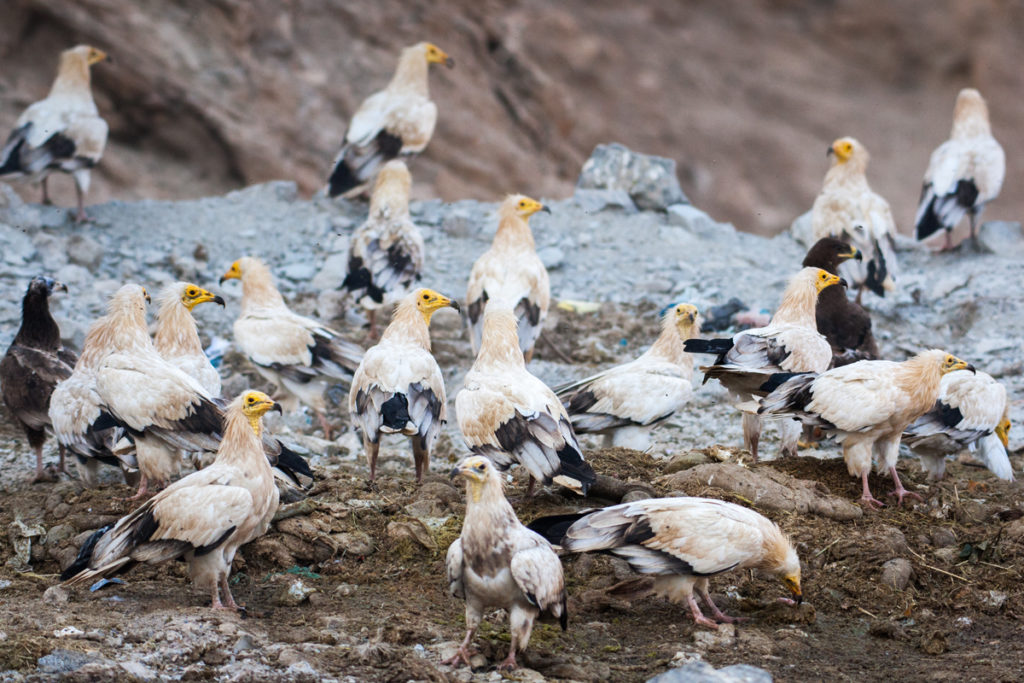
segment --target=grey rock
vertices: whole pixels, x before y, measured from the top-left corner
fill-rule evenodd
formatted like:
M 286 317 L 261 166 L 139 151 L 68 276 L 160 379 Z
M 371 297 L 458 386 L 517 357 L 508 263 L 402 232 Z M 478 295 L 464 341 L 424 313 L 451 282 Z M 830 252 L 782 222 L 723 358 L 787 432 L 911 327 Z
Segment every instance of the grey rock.
M 792 223 L 789 229 L 790 235 L 805 248 L 809 248 L 813 244 L 812 219 L 812 212 L 809 211 L 797 217 Z
M 721 233 L 736 233 L 735 227 L 730 224 L 717 222 L 704 212 L 690 204 L 674 204 L 668 208 L 668 221 L 670 225 L 677 225 L 696 235 L 703 237 L 712 238 Z
M 308 282 L 316 275 L 317 271 L 315 266 L 311 260 L 305 260 L 285 265 L 276 272 L 281 278 L 285 278 L 294 282 Z
M 931 537 L 931 543 L 938 548 L 944 548 L 957 545 L 957 540 L 955 535 L 949 528 L 939 528 L 932 532 Z
M 336 542 L 340 551 L 346 554 L 358 557 L 372 554 L 375 550 L 373 539 L 365 532 L 357 531 L 351 532 L 343 532 L 332 535 L 332 539 Z
M 36 248 L 31 239 L 24 230 L 7 224 L 0 224 L 0 252 L 2 252 L 2 258 L 5 263 L 16 266 L 26 264 L 36 254 Z
M 54 585 L 47 588 L 42 595 L 42 599 L 44 603 L 55 606 L 69 602 L 69 594 L 67 589 L 59 585 Z
M 1024 233 L 1021 223 L 1013 221 L 988 221 L 980 226 L 978 233 L 978 242 L 983 249 L 992 253 L 1003 254 L 1010 252 L 1021 252 L 1024 248 Z
M 638 209 L 629 192 L 624 189 L 591 189 L 577 188 L 572 198 L 573 203 L 587 213 L 597 213 L 609 209 L 620 209 L 628 213 L 635 213 Z
M 56 649 L 37 660 L 37 667 L 41 673 L 50 674 L 61 674 L 73 672 L 91 663 L 102 661 L 99 657 L 81 652 L 63 649 Z
M 83 289 L 91 284 L 92 276 L 89 270 L 80 265 L 74 264 L 69 264 L 59 269 L 55 274 L 56 279 L 70 287 L 83 288 Z
M 665 672 L 648 680 L 647 683 L 772 683 L 773 677 L 769 672 L 761 668 L 750 665 L 741 664 L 728 666 L 717 670 L 712 666 L 703 661 L 695 661 Z
M 34 236 L 33 241 L 44 272 L 53 272 L 68 263 L 67 245 L 64 239 L 56 235 L 40 232 Z
M 71 262 L 93 270 L 99 267 L 103 259 L 105 251 L 101 244 L 87 235 L 79 234 L 74 234 L 68 238 L 67 243 L 68 258 Z
M 565 253 L 559 247 L 551 246 L 540 248 L 537 253 L 545 268 L 549 270 L 555 270 L 561 267 L 565 260 Z
M 300 579 L 293 579 L 287 583 L 278 594 L 275 601 L 277 605 L 286 606 L 297 606 L 308 600 L 310 595 L 318 590 Z
M 907 586 L 913 574 L 913 568 L 910 562 L 903 558 L 894 558 L 884 563 L 882 567 L 882 572 L 881 579 L 882 583 L 898 591 L 904 590 Z
M 337 289 L 345 278 L 347 270 L 348 255 L 344 252 L 330 254 L 324 262 L 320 269 L 313 278 L 310 284 L 314 291 L 321 291 L 331 289 Z
M 640 210 L 665 211 L 669 205 L 689 202 L 679 186 L 675 160 L 637 153 L 618 143 L 604 145 L 598 145 L 583 166 L 577 185 L 578 189 L 625 190 Z

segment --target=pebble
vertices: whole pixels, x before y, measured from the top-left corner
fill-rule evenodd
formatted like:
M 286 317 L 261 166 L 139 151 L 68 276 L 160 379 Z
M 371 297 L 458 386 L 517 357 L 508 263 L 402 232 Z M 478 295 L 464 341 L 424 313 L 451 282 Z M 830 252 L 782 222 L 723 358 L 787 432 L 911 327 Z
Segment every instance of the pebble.
M 907 560 L 903 558 L 895 558 L 883 563 L 881 578 L 882 583 L 898 591 L 904 590 L 908 585 L 913 573 L 913 569 L 911 563 Z
M 318 589 L 308 585 L 300 579 L 295 579 L 287 584 L 277 596 L 275 603 L 284 606 L 296 606 L 308 600 L 309 596 Z

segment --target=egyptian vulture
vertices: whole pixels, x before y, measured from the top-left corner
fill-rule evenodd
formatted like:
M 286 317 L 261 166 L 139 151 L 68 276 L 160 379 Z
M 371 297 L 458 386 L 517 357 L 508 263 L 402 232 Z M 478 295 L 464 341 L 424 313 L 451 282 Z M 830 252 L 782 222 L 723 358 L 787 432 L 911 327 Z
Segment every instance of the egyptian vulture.
M 468 447 L 475 453 L 487 456 L 501 471 L 520 463 L 530 474 L 527 496 L 532 493 L 535 480 L 547 485 L 553 481 L 584 495 L 596 478 L 594 471 L 585 461 L 567 413 L 556 395 L 540 380 L 526 370 L 524 358 L 518 344 L 516 314 L 503 301 L 492 300 L 484 314 L 483 337 L 479 353 L 454 400 L 458 425 Z
M 85 542 L 75 561 L 60 575 L 65 586 L 87 585 L 95 579 L 124 572 L 139 562 L 154 564 L 180 558 L 186 559 L 193 584 L 210 591 L 212 609 L 240 610 L 231 593 L 228 579 L 235 554 L 239 547 L 265 534 L 278 507 L 278 491 L 261 442 L 261 418 L 269 409 L 281 410 L 266 394 L 249 390 L 234 400 L 226 411 L 224 436 L 212 465 L 185 477 L 151 498 L 111 527 L 100 529 Z
M 379 343 L 366 351 L 353 379 L 348 403 L 353 422 L 362 432 L 363 443 L 370 470 L 370 482 L 375 479 L 377 458 L 381 434 L 398 433 L 411 437 L 417 482 L 421 482 L 429 466 L 430 451 L 447 419 L 446 395 L 442 373 L 431 352 L 429 325 L 432 314 L 445 306 L 458 310 L 458 304 L 437 292 L 427 289 L 419 289 L 409 294 L 397 306 L 394 314 Z
M 782 301 L 766 327 L 744 330 L 728 339 L 691 339 L 684 342 L 684 349 L 691 353 L 717 353 L 714 365 L 699 368 L 705 373 L 705 380 L 718 379 L 741 409 L 744 444 L 753 458 L 757 460 L 761 429 L 761 422 L 751 401 L 757 396 L 765 396 L 764 383 L 778 372 L 824 372 L 833 360 L 829 342 L 818 332 L 815 319 L 817 299 L 822 291 L 832 286 L 845 284 L 839 277 L 819 268 L 805 267 L 791 278 L 783 294 Z M 799 436 L 799 426 L 790 421 L 780 424 L 782 455 L 796 455 Z
M 35 482 L 55 479 L 58 472 L 65 472 L 65 448 L 61 444 L 59 469 L 56 473 L 43 466 L 43 444 L 52 425 L 49 415 L 50 399 L 56 385 L 71 376 L 77 358 L 73 352 L 63 346 L 59 328 L 49 311 L 49 297 L 57 290 L 67 292 L 67 286 L 48 277 L 36 277 L 29 284 L 22 302 L 22 323 L 0 363 L 0 387 L 4 404 L 10 413 L 21 426 L 36 457 Z
M 224 307 L 225 303 L 222 297 L 191 283 L 177 282 L 166 286 L 158 297 L 157 329 L 154 335 L 154 345 L 162 358 L 196 380 L 208 394 L 214 397 L 221 396 L 221 381 L 217 369 L 212 366 L 204 351 L 192 313 L 195 306 L 207 302 L 212 302 Z
M 863 255 L 863 261 L 847 261 L 841 268 L 841 274 L 858 290 L 857 299 L 859 303 L 864 287 L 881 296 L 895 288 L 894 276 L 897 268 L 894 243 L 896 228 L 890 207 L 886 200 L 871 190 L 865 175 L 870 156 L 865 147 L 855 139 L 847 137 L 836 139 L 828 149 L 832 164 L 825 176 L 822 190 L 815 200 L 812 209 L 812 230 L 815 241 L 825 237 L 837 237 L 853 244 Z
M 285 410 L 296 411 L 301 402 L 315 411 L 326 438 L 330 438 L 331 430 L 324 415 L 326 408 L 324 393 L 331 383 L 349 383 L 364 354 L 360 347 L 342 339 L 338 333 L 315 320 L 297 315 L 288 308 L 276 287 L 268 267 L 260 259 L 245 257 L 234 262 L 220 280 L 241 279 L 243 289 L 241 311 L 233 326 L 234 341 L 260 374 L 275 385 L 282 396 L 280 400 Z
M 920 499 L 919 495 L 906 490 L 899 479 L 896 467 L 901 436 L 908 426 L 933 407 L 938 396 L 942 376 L 956 370 L 974 370 L 973 366 L 941 350 L 927 350 L 903 362 L 867 360 L 836 368 L 823 373 L 780 374 L 765 385 L 773 390 L 762 399 L 758 414 L 769 417 L 797 418 L 807 425 L 819 427 L 843 445 L 843 456 L 851 475 L 862 479 L 862 503 L 869 508 L 884 505 L 872 496 L 868 482 L 873 453 L 877 458 L 877 471 L 889 471 L 894 483 L 893 494 L 901 505 L 906 496 Z
M 569 415 L 575 433 L 605 433 L 606 445 L 628 446 L 637 450 L 646 450 L 650 443 L 650 426 L 667 418 L 681 409 L 692 397 L 693 357 L 684 350 L 685 341 L 700 334 L 697 307 L 683 303 L 669 308 L 662 318 L 661 333 L 649 350 L 631 362 L 611 368 L 593 376 L 555 388 Z
M 522 195 L 511 195 L 499 206 L 499 225 L 490 249 L 477 259 L 472 268 L 466 295 L 468 320 L 474 354 L 480 350 L 484 309 L 489 299 L 501 298 L 511 302 L 519 321 L 518 334 L 519 346 L 529 362 L 547 314 L 550 302 L 550 286 L 548 273 L 536 252 L 535 243 L 528 221 L 531 216 L 540 211 L 551 212 L 539 202 Z
M 93 47 L 81 45 L 62 52 L 57 76 L 47 97 L 27 108 L 17 120 L 0 153 L 0 176 L 25 176 L 42 181 L 42 203 L 50 204 L 47 186 L 48 174 L 54 170 L 72 174 L 75 184 L 78 210 L 75 219 L 80 222 L 87 219 L 84 209 L 84 196 L 90 186 L 90 169 L 98 163 L 103 153 L 108 133 L 108 124 L 100 117 L 92 96 L 90 82 L 90 67 L 107 58 L 106 53 Z
M 413 155 L 422 151 L 431 139 L 437 119 L 437 108 L 428 94 L 428 66 L 433 63 L 445 64 L 449 68 L 454 67 L 454 61 L 438 47 L 430 43 L 423 42 L 403 49 L 395 72 L 388 86 L 365 100 L 352 118 L 341 149 L 335 159 L 328 181 L 327 193 L 329 197 L 352 193 L 359 190 L 372 179 L 381 164 L 400 155 Z
M 686 602 L 697 624 L 717 628 L 717 622 L 733 623 L 737 619 L 724 614 L 712 600 L 708 590 L 709 578 L 733 570 L 756 570 L 779 576 L 799 603 L 802 599 L 800 561 L 792 544 L 775 523 L 751 509 L 720 500 L 688 497 L 646 499 L 579 513 L 544 517 L 535 520 L 528 526 L 569 553 L 606 552 L 623 558 L 636 573 L 655 576 L 654 591 L 673 602 Z M 713 620 L 704 616 L 693 594 L 695 588 L 713 613 Z
M 966 212 L 969 216 L 971 240 L 975 238 L 977 218 L 987 203 L 998 196 L 1005 177 L 1005 153 L 991 133 L 987 104 L 977 90 L 968 88 L 960 91 L 956 100 L 950 137 L 932 153 L 924 178 L 921 196 L 915 220 L 917 240 L 924 240 L 940 230 L 945 232 L 944 250 L 952 248 L 951 233 Z
M 932 480 L 940 480 L 944 476 L 946 456 L 956 455 L 966 448 L 976 453 L 988 469 L 1001 479 L 1014 481 L 1013 470 L 1006 451 L 1010 422 L 1006 388 L 984 372 L 957 371 L 944 375 L 940 383 L 939 396 L 933 407 L 904 430 L 903 440 L 920 459 L 923 468 Z
M 410 218 L 409 203 L 411 177 L 404 163 L 398 159 L 384 165 L 377 178 L 371 200 L 368 218 L 353 234 L 349 247 L 346 276 L 342 285 L 369 314 L 371 338 L 377 338 L 376 313 L 378 308 L 392 305 L 405 296 L 414 282 L 419 281 L 424 259 L 424 242 L 419 230 Z
M 449 546 L 446 557 L 446 569 L 449 591 L 454 597 L 465 600 L 467 633 L 457 652 L 446 664 L 455 666 L 462 662 L 470 666 L 470 645 L 486 609 L 504 608 L 509 614 L 511 638 L 509 654 L 498 666 L 499 671 L 517 668 L 516 654 L 526 649 L 536 618 L 545 611 L 558 619 L 563 630 L 567 628 L 568 618 L 566 593 L 561 562 L 548 541 L 522 525 L 504 494 L 501 475 L 492 462 L 483 456 L 473 455 L 465 458 L 452 470 L 451 477 L 461 476 L 466 482 L 466 509 L 461 535 Z
M 861 360 L 878 359 L 879 351 L 872 333 L 871 317 L 862 306 L 850 300 L 842 287 L 830 287 L 820 291 L 816 311 L 817 330 L 827 339 L 832 348 L 834 367 Z M 861 260 L 863 255 L 855 247 L 835 238 L 825 237 L 814 243 L 801 264 L 805 267 L 816 267 L 838 275 L 839 263 L 851 258 Z

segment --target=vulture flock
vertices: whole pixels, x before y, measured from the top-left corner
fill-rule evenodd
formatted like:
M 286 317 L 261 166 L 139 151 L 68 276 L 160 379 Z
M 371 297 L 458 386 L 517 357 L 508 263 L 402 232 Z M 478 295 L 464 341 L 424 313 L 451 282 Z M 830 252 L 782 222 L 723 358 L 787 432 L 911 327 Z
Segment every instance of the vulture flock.
M 466 483 L 466 512 L 461 535 L 446 551 L 449 593 L 466 603 L 466 636 L 451 664 L 468 663 L 474 634 L 488 608 L 504 608 L 510 621 L 511 647 L 500 668 L 514 668 L 538 616 L 547 612 L 566 627 L 569 611 L 560 553 L 611 552 L 654 581 L 657 592 L 686 605 L 699 625 L 733 621 L 710 599 L 709 579 L 732 570 L 755 569 L 780 578 L 796 603 L 802 598 L 800 561 L 792 544 L 775 523 L 747 507 L 702 497 L 649 499 L 537 519 L 524 527 L 504 492 L 505 472 L 518 464 L 529 477 L 528 496 L 539 486 L 562 486 L 585 498 L 602 468 L 586 459 L 577 434 L 603 434 L 609 443 L 646 448 L 654 425 L 684 408 L 693 394 L 694 353 L 711 357 L 701 371 L 724 386 L 741 416 L 745 446 L 757 460 L 764 420 L 780 421 L 780 457 L 795 455 L 801 439 L 834 437 L 869 509 L 883 506 L 867 485 L 872 465 L 892 476 L 896 505 L 920 496 L 903 488 L 895 467 L 901 440 L 917 453 L 931 478 L 943 477 L 945 458 L 971 448 L 999 478 L 1014 478 L 1005 447 L 1009 425 L 1006 391 L 997 381 L 946 350 L 928 350 L 901 361 L 880 359 L 869 314 L 860 304 L 865 289 L 882 297 L 899 283 L 891 207 L 867 184 L 868 150 L 852 137 L 841 137 L 827 149 L 831 164 L 811 213 L 815 243 L 793 274 L 769 323 L 722 338 L 701 337 L 700 311 L 684 302 L 665 309 L 660 333 L 647 352 L 630 362 L 558 387 L 549 387 L 528 368 L 551 302 L 548 274 L 536 252 L 529 218 L 547 207 L 518 193 L 503 200 L 492 245 L 471 267 L 463 308 L 475 360 L 453 402 L 457 424 L 469 452 L 450 473 Z M 421 43 L 402 50 L 392 80 L 356 110 L 326 183 L 329 197 L 369 194 L 368 216 L 352 237 L 342 289 L 370 315 L 372 347 L 364 350 L 321 321 L 294 314 L 278 290 L 271 269 L 257 257 L 237 255 L 220 280 L 241 280 L 241 312 L 233 326 L 234 346 L 276 390 L 274 399 L 256 390 L 225 398 L 218 374 L 203 352 L 192 310 L 203 303 L 225 304 L 222 297 L 194 283 L 178 282 L 158 293 L 155 336 L 147 326 L 148 291 L 127 283 L 110 298 L 106 313 L 92 324 L 79 355 L 63 346 L 47 300 L 67 287 L 43 275 L 30 281 L 24 297 L 22 324 L 0 365 L 3 400 L 35 452 L 35 480 L 54 480 L 72 459 L 85 486 L 94 484 L 100 466 L 116 467 L 137 487 L 138 507 L 113 525 L 96 531 L 60 577 L 67 585 L 84 585 L 146 563 L 184 558 L 193 581 L 208 590 L 213 609 L 240 609 L 229 590 L 231 563 L 239 546 L 265 533 L 281 499 L 301 496 L 315 475 L 301 456 L 261 426 L 266 411 L 312 410 L 330 440 L 325 391 L 333 384 L 348 387 L 351 424 L 361 435 L 372 482 L 382 434 L 409 436 L 417 482 L 421 481 L 450 408 L 442 371 L 431 352 L 430 321 L 437 310 L 461 307 L 453 298 L 419 285 L 427 252 L 409 211 L 411 176 L 405 161 L 428 146 L 438 114 L 428 92 L 429 65 L 454 63 L 437 45 Z M 72 175 L 78 193 L 77 220 L 88 220 L 82 207 L 91 169 L 101 158 L 108 130 L 90 95 L 90 68 L 107 57 L 97 48 L 81 46 L 63 52 L 49 96 L 25 109 L 0 152 L 0 176 L 39 180 L 46 203 L 48 174 L 58 169 Z M 967 213 L 973 238 L 978 215 L 999 192 L 1004 176 L 1004 152 L 991 135 L 985 99 L 967 88 L 956 97 L 951 138 L 936 149 L 926 171 L 915 227 L 919 239 L 950 232 Z M 56 468 L 42 462 L 46 435 L 56 436 L 61 458 Z M 377 313 L 394 311 L 379 336 Z M 177 478 L 190 459 L 196 471 Z

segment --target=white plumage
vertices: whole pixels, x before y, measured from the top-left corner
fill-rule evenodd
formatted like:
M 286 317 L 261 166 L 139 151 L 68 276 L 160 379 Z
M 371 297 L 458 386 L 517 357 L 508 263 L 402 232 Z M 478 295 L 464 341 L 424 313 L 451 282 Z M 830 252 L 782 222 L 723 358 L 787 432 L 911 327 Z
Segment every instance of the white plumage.
M 204 352 L 195 321 L 190 311 L 197 305 L 207 302 L 214 302 L 223 307 L 225 302 L 221 297 L 193 284 L 185 282 L 176 282 L 166 286 L 158 297 L 157 329 L 154 336 L 154 344 L 158 353 L 168 362 L 195 379 L 213 397 L 221 396 L 221 381 L 218 371 L 212 365 Z

